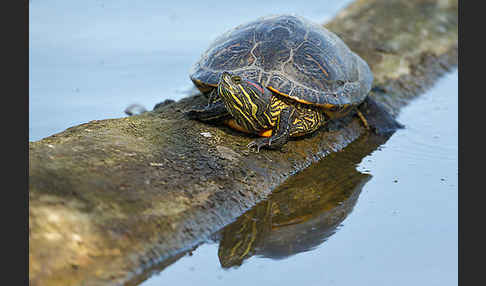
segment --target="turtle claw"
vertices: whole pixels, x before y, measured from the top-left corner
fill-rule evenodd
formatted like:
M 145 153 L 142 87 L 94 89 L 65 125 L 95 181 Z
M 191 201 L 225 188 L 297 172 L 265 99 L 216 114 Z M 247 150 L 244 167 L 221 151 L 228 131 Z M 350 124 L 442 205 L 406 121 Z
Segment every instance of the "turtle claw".
M 259 150 L 263 147 L 267 146 L 270 147 L 272 142 L 271 138 L 265 138 L 261 139 L 258 139 L 251 142 L 246 146 L 250 149 L 256 148 L 256 153 L 259 153 Z

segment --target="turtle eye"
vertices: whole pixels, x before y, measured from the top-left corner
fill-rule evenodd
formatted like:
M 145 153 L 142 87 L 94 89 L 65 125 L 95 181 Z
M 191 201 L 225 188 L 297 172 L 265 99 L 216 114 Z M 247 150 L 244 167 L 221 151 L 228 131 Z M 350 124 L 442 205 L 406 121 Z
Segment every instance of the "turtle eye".
M 233 75 L 232 80 L 235 84 L 240 84 L 242 80 L 240 76 L 234 76 Z

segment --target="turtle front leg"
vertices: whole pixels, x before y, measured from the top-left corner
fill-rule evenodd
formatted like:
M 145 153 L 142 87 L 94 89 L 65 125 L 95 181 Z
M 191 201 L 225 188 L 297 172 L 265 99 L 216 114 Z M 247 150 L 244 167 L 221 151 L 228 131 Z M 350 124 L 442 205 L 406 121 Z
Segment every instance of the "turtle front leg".
M 208 107 L 212 105 L 216 104 L 220 102 L 222 102 L 221 97 L 218 95 L 217 90 L 215 87 L 208 95 Z
M 231 118 L 231 116 L 228 112 L 222 100 L 218 100 L 220 101 L 215 101 L 211 103 L 206 107 L 202 109 L 192 109 L 184 113 L 189 119 L 193 119 L 198 120 L 204 122 L 221 122 L 227 119 Z
M 295 108 L 291 107 L 283 109 L 278 117 L 274 128 L 271 137 L 261 138 L 255 140 L 249 143 L 248 146 L 249 149 L 256 148 L 257 154 L 261 148 L 266 147 L 272 149 L 279 149 L 288 142 L 290 136 L 291 124 L 295 112 Z

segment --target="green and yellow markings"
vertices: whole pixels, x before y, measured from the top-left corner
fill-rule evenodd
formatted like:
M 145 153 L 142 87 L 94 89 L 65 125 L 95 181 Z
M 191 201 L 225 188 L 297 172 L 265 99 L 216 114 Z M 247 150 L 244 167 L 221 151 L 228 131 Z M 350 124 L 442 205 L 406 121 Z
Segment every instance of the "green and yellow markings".
M 230 92 L 220 86 L 219 87 L 220 91 L 223 96 L 228 97 L 228 95 L 230 99 L 234 99 L 238 104 L 232 104 L 231 106 L 237 111 L 235 115 L 236 116 L 240 116 L 244 117 L 245 121 L 251 124 L 254 129 L 254 125 L 253 125 L 251 120 L 248 117 L 241 109 L 238 105 L 243 106 L 241 102 Z M 247 128 L 246 128 L 244 129 L 249 129 Z
M 272 118 L 270 118 L 266 112 L 262 112 L 262 114 L 265 118 L 263 122 L 260 119 L 257 115 L 258 109 L 264 109 L 264 106 L 260 106 L 257 104 L 255 104 L 253 99 L 241 85 L 237 85 L 243 92 L 248 99 L 248 101 L 251 105 L 252 115 L 259 123 L 262 126 L 272 126 Z M 249 89 L 249 91 L 253 97 L 253 98 L 257 98 L 260 96 L 251 89 Z
M 251 109 L 251 111 L 253 118 L 258 119 L 257 116 L 258 106 L 255 104 L 250 96 L 246 91 L 240 83 L 238 86 L 238 87 L 243 93 L 247 99 L 250 105 Z
M 243 259 L 250 251 L 255 240 L 257 236 L 257 228 L 256 221 L 254 220 L 250 217 L 246 217 L 247 219 L 251 224 L 251 230 L 249 240 L 247 244 L 246 241 L 247 236 L 245 236 L 245 240 L 241 240 L 237 242 L 230 252 L 230 257 L 234 256 L 241 245 L 246 246 L 242 253 L 238 255 L 238 259 Z M 249 223 L 244 223 L 238 232 L 238 233 L 243 234 L 246 232 L 246 228 L 248 224 Z

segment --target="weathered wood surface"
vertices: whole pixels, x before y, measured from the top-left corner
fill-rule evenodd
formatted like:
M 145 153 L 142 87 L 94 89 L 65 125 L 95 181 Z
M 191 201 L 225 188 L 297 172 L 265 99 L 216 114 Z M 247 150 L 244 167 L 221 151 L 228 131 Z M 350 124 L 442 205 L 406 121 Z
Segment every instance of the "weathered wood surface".
M 330 153 L 339 151 L 366 131 L 355 117 L 330 125 L 329 131 L 321 130 L 308 138 L 289 142 L 283 152 L 275 151 L 263 151 L 258 154 L 248 152 L 246 145 L 253 139 L 223 127 L 211 126 L 184 119 L 182 111 L 203 102 L 202 96 L 193 96 L 141 115 L 125 118 L 94 121 L 67 129 L 63 132 L 29 144 L 29 279 L 31 285 L 110 285 L 121 284 L 149 265 L 189 248 L 203 240 L 265 197 L 289 176 Z M 343 10 L 326 26 L 337 34 L 356 52 L 368 62 L 375 76 L 373 96 L 387 107 L 392 114 L 397 115 L 401 107 L 432 85 L 438 77 L 458 64 L 458 0 L 358 0 Z M 202 136 L 203 131 L 210 133 L 211 137 Z

